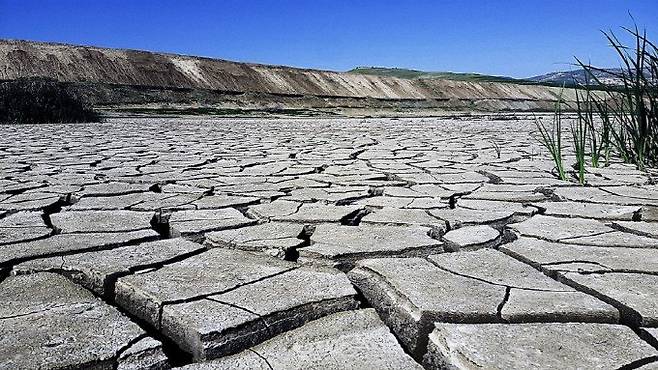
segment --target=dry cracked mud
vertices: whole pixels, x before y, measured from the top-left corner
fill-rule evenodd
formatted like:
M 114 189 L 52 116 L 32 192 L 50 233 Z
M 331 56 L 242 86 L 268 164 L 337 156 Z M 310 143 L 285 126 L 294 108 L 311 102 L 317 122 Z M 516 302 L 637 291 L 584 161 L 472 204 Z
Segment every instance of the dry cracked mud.
M 656 368 L 658 361 L 658 190 L 655 173 L 614 162 L 603 168 L 587 168 L 588 186 L 556 179 L 551 161 L 533 136 L 535 125 L 530 117 L 502 120 L 491 114 L 445 118 L 391 119 L 296 119 L 284 120 L 184 118 L 110 118 L 103 124 L 0 126 L 0 359 L 0 369 L 215 369 L 514 368 Z

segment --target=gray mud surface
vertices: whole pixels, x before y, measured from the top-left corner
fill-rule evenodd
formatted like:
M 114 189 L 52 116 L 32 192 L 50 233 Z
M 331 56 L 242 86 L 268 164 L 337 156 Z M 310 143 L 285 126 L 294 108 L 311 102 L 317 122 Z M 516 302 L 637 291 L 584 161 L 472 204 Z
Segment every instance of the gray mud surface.
M 466 117 L 410 119 L 111 119 L 101 124 L 0 126 L 0 369 L 164 369 L 183 366 L 193 369 L 341 369 L 602 368 L 650 368 L 658 366 L 658 193 L 654 175 L 621 163 L 588 170 L 586 186 L 558 180 L 545 150 L 534 137 L 535 126 L 530 116 L 506 121 L 482 116 L 476 120 Z M 574 161 L 567 150 L 567 168 Z

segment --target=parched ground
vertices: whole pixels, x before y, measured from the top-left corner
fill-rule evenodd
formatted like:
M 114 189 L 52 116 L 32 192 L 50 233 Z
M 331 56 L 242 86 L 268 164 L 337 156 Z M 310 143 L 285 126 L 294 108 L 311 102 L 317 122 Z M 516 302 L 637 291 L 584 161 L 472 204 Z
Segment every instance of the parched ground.
M 0 369 L 161 369 L 183 366 L 187 369 L 291 369 L 550 368 L 653 369 L 658 367 L 658 189 L 650 175 L 621 164 L 589 170 L 587 187 L 557 180 L 544 150 L 532 136 L 533 120 L 502 120 L 481 116 L 475 118 L 346 120 L 112 119 L 103 124 L 0 127 Z

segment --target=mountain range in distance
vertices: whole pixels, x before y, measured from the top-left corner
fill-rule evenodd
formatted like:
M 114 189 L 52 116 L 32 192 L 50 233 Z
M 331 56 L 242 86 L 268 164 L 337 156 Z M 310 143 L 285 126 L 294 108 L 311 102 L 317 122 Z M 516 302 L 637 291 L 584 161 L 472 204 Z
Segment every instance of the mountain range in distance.
M 623 83 L 621 79 L 616 75 L 622 74 L 622 70 L 617 68 L 618 69 L 593 70 L 591 73 L 597 78 L 595 79 L 588 75 L 584 69 L 580 69 L 569 71 L 563 71 L 553 72 L 528 78 L 528 80 L 539 83 L 543 83 L 546 82 L 554 84 L 560 84 L 573 85 L 575 80 L 580 84 L 587 84 L 594 85 L 599 84 L 595 81 L 597 80 L 606 85 L 622 85 Z
M 597 85 L 593 78 L 586 78 L 586 72 L 582 69 L 578 69 L 570 71 L 559 71 L 526 78 L 516 78 L 504 76 L 498 76 L 475 73 L 443 72 L 432 72 L 400 68 L 374 67 L 358 67 L 348 71 L 348 73 L 394 77 L 406 79 L 440 79 L 466 81 L 493 82 L 500 82 L 507 83 L 573 87 L 577 84 L 584 84 L 588 81 L 590 85 Z M 608 69 L 604 71 L 594 71 L 592 72 L 598 80 L 605 84 L 616 85 L 621 83 L 620 79 L 614 76 L 614 73 L 619 73 L 620 69 Z

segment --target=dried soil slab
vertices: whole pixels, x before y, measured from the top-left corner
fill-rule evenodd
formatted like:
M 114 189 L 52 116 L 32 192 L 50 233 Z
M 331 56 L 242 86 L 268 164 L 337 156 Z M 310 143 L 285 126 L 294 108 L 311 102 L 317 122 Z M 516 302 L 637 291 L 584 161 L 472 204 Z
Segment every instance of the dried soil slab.
M 236 209 L 230 208 L 225 208 L 214 210 L 185 210 L 172 213 L 169 219 L 170 235 L 175 237 L 183 235 L 197 234 L 212 231 L 226 229 L 236 228 L 254 224 L 256 221 L 246 217 Z
M 634 272 L 658 274 L 658 250 L 654 249 L 607 247 L 585 246 L 550 242 L 537 239 L 521 237 L 515 241 L 501 246 L 500 250 L 522 261 L 532 265 L 555 277 L 558 272 L 579 272 L 600 273 L 616 271 L 621 272 Z
M 383 196 L 398 197 L 416 198 L 420 197 L 431 197 L 430 195 L 422 193 L 411 188 L 403 187 L 385 187 L 383 190 Z M 444 190 L 446 189 L 441 189 Z
M 339 222 L 346 218 L 354 215 L 362 209 L 362 207 L 356 206 L 341 206 L 329 205 L 317 203 L 311 204 L 304 204 L 294 213 L 289 215 L 272 217 L 272 220 L 279 221 L 306 223 Z
M 537 209 L 520 203 L 488 200 L 480 200 L 462 199 L 460 198 L 457 202 L 458 208 L 495 212 L 512 212 L 517 215 L 529 216 L 536 213 Z
M 628 197 L 641 199 L 658 201 L 658 186 L 654 185 L 645 185 L 640 187 L 630 186 L 613 186 L 602 188 L 607 192 L 624 197 Z
M 25 242 L 46 237 L 51 234 L 52 230 L 47 227 L 44 223 L 41 212 L 21 212 L 12 214 L 0 219 L 0 246 L 8 244 Z
M 544 186 L 564 186 L 566 183 L 558 179 L 550 173 L 525 172 L 515 171 L 491 171 L 487 170 L 488 173 L 499 178 L 502 183 L 507 185 L 512 184 L 526 185 L 533 184 Z
M 351 369 L 355 370 L 368 369 L 423 369 L 412 358 L 405 354 L 390 331 L 381 321 L 373 309 L 366 309 L 336 313 L 310 322 L 299 328 L 280 335 L 238 354 L 213 361 L 185 366 L 184 370 L 257 369 L 265 370 L 276 369 Z
M 291 215 L 297 212 L 302 205 L 302 203 L 283 200 L 278 199 L 270 203 L 267 203 L 250 206 L 248 210 L 249 214 L 254 216 L 256 218 L 264 219 L 268 219 L 274 217 L 283 217 Z
M 463 226 L 501 223 L 510 219 L 514 214 L 514 210 L 498 211 L 488 210 L 482 211 L 463 208 L 457 208 L 453 209 L 444 209 L 430 210 L 429 213 L 435 217 L 444 220 L 449 224 L 451 228 L 457 228 Z
M 355 262 L 361 259 L 394 256 L 423 256 L 433 253 L 439 253 L 444 250 L 441 242 L 428 236 L 433 232 L 431 228 L 416 226 L 373 226 L 369 225 L 347 226 L 328 224 L 320 224 L 316 228 L 310 239 L 312 241 L 310 246 L 298 249 L 300 261 L 313 262 L 337 266 L 346 269 L 351 268 Z
M 132 193 L 147 192 L 154 186 L 150 184 L 125 183 L 119 182 L 109 182 L 100 184 L 86 185 L 78 194 L 85 197 L 95 197 L 106 196 L 123 195 Z
M 67 276 L 74 281 L 99 295 L 114 295 L 114 283 L 119 277 L 128 275 L 135 272 L 158 267 L 186 257 L 205 249 L 202 245 L 178 238 L 133 245 L 107 250 L 40 259 L 23 263 L 14 267 L 13 273 L 20 274 L 42 271 L 56 272 Z
M 616 169 L 603 169 L 602 171 L 599 169 L 592 169 L 591 167 L 587 169 L 587 173 L 597 174 L 593 176 L 589 176 L 587 180 L 587 185 L 613 187 L 624 185 L 641 185 L 646 184 L 652 181 L 650 177 L 646 174 L 641 174 L 640 172 L 632 173 L 625 173 Z
M 591 219 L 552 217 L 540 215 L 536 215 L 531 218 L 520 223 L 510 225 L 510 227 L 522 235 L 553 241 L 574 244 L 610 247 L 658 248 L 658 239 L 641 236 L 631 233 L 618 231 L 596 220 Z
M 132 193 L 121 195 L 93 197 L 83 197 L 70 207 L 67 207 L 67 211 L 105 210 L 119 210 L 128 209 L 143 203 L 151 202 L 150 203 L 162 201 L 172 196 L 169 194 L 144 192 L 142 193 Z
M 306 242 L 301 238 L 305 228 L 302 225 L 291 223 L 270 222 L 268 223 L 237 229 L 212 232 L 206 235 L 205 244 L 211 247 L 217 247 L 237 249 L 248 251 L 252 251 L 263 252 L 271 256 L 283 258 L 287 252 L 302 246 Z
M 448 202 L 444 202 L 437 198 L 416 198 L 404 208 L 415 209 L 424 209 L 422 210 L 433 209 L 448 208 L 449 206 Z
M 468 226 L 453 230 L 450 231 L 443 236 L 443 239 L 452 250 L 470 250 L 494 246 L 500 236 L 500 232 L 492 227 L 485 225 L 479 225 L 477 226 Z
M 152 212 L 141 212 L 117 210 L 111 211 L 68 211 L 52 214 L 50 217 L 54 227 L 64 233 L 88 233 L 111 232 L 126 232 L 151 228 L 151 221 L 154 215 Z
M 24 182 L 16 182 L 8 180 L 3 179 L 0 183 L 0 193 L 18 193 L 32 189 L 40 188 L 46 186 L 45 184 L 37 182 L 30 181 Z M 3 168 L 8 167 L 3 165 Z
M 156 370 L 163 370 L 170 369 L 169 360 L 163 351 L 161 342 L 150 337 L 146 337 L 133 344 L 119 355 L 118 361 L 117 370 L 139 370 L 143 369 Z
M 658 238 L 658 222 L 637 222 L 623 221 L 619 221 L 614 223 L 615 226 L 624 231 L 645 236 L 653 238 Z
M 215 248 L 206 252 L 166 266 L 154 271 L 120 278 L 116 284 L 116 301 L 127 310 L 150 323 L 199 360 L 210 359 L 240 351 L 280 333 L 302 325 L 307 321 L 335 312 L 355 308 L 357 303 L 354 297 L 356 293 L 345 275 L 333 269 L 304 267 L 270 257 L 237 250 Z
M 531 267 L 494 250 L 481 250 L 472 252 L 449 253 L 429 256 L 430 261 L 420 258 L 363 260 L 358 263 L 356 268 L 349 273 L 349 277 L 397 335 L 406 348 L 419 358 L 424 353 L 427 336 L 432 329 L 433 322 L 477 323 L 482 322 L 526 322 L 549 321 L 558 322 L 571 321 L 618 322 L 618 313 L 616 309 L 596 299 L 557 282 Z
M 202 198 L 191 203 L 194 206 L 198 209 L 212 209 L 232 207 L 238 207 L 250 205 L 258 202 L 260 198 L 248 196 L 238 196 L 226 195 L 222 194 L 220 195 L 206 196 Z
M 615 230 L 596 220 L 584 219 L 570 219 L 537 215 L 520 223 L 509 225 L 522 235 L 534 237 L 548 240 L 557 241 L 564 239 L 570 239 L 598 235 L 604 233 L 614 232 Z
M 549 323 L 547 324 L 478 324 L 474 325 L 452 324 L 436 324 L 436 328 L 430 336 L 427 355 L 424 360 L 425 367 L 429 369 L 471 369 L 475 368 L 502 369 L 606 369 L 619 368 L 645 358 L 658 355 L 658 351 L 639 338 L 630 328 L 620 325 L 581 323 Z
M 440 183 L 447 184 L 455 184 L 478 183 L 484 183 L 489 181 L 489 178 L 479 173 L 475 172 L 463 172 L 461 173 L 442 173 L 434 174 L 434 178 Z
M 61 196 L 59 194 L 47 193 L 25 193 L 13 196 L 0 202 L 0 210 L 11 211 L 36 211 L 55 205 L 59 201 Z
M 162 351 L 160 343 L 151 338 L 138 326 L 114 308 L 97 299 L 86 290 L 72 283 L 62 276 L 49 273 L 38 273 L 8 278 L 0 284 L 0 299 L 3 303 L 0 307 L 0 368 L 14 369 L 43 368 L 87 368 L 112 369 L 118 363 L 119 368 L 129 369 L 127 361 L 141 366 L 137 368 L 162 369 L 168 368 L 168 363 Z
M 45 227 L 45 226 L 41 212 L 20 212 L 16 213 L 10 214 L 0 220 L 0 227 L 7 228 L 18 228 L 41 227 Z
M 216 248 L 203 253 L 164 267 L 155 271 L 142 274 L 123 277 L 118 280 L 115 289 L 117 302 L 136 315 L 156 326 L 160 323 L 159 310 L 164 303 L 179 302 L 200 298 L 238 287 L 243 284 L 261 279 L 293 269 L 295 265 L 291 263 L 240 251 Z
M 658 239 L 640 236 L 630 233 L 618 231 L 607 233 L 602 234 L 561 240 L 562 242 L 572 244 L 578 244 L 595 246 L 610 247 L 633 248 L 658 248 Z
M 276 163 L 269 161 L 264 161 L 261 163 L 255 164 L 251 162 L 250 166 L 244 167 L 242 173 L 246 176 L 263 176 L 272 175 L 284 170 L 293 163 L 278 162 Z
M 308 188 L 324 187 L 328 187 L 329 185 L 325 183 L 321 183 L 313 180 L 308 179 L 304 177 L 300 177 L 298 178 L 294 178 L 282 181 L 276 180 L 274 181 L 279 191 L 287 191 L 295 189 Z
M 385 196 L 375 196 L 359 200 L 355 203 L 363 206 L 383 208 L 386 207 L 406 209 L 422 209 L 445 208 L 449 207 L 447 201 L 443 201 L 439 198 L 424 198 L 426 197 L 418 198 L 395 197 Z
M 444 184 L 443 186 L 434 184 L 422 184 L 418 185 L 413 185 L 410 189 L 418 193 L 422 196 L 427 196 L 437 198 L 441 198 L 446 199 L 460 192 L 459 190 L 454 190 L 449 188 Z M 475 189 L 478 185 L 468 185 L 469 188 L 462 190 L 469 192 Z
M 45 239 L 41 239 L 23 243 L 4 245 L 0 245 L 0 265 L 8 263 L 37 258 L 63 254 L 67 254 L 78 251 L 80 252 L 92 250 L 108 249 L 124 245 L 153 240 L 160 236 L 153 230 L 149 229 L 129 232 L 117 233 L 95 233 L 73 234 L 63 234 L 55 235 Z
M 191 203 L 199 198 L 199 195 L 193 194 L 180 194 L 164 193 L 165 197 L 160 197 L 150 200 L 145 200 L 130 207 L 131 210 L 140 211 L 147 211 L 166 210 L 170 211 L 175 210 L 181 210 L 196 209 Z
M 591 218 L 605 220 L 632 220 L 642 207 L 638 206 L 625 206 L 605 204 L 587 203 L 566 201 L 564 202 L 547 202 L 535 203 L 532 205 L 543 210 L 543 214 L 547 216 L 577 217 L 586 218 Z
M 658 326 L 658 281 L 658 275 L 639 273 L 619 273 L 585 274 L 574 272 L 558 272 L 559 280 L 611 304 L 619 309 L 624 320 L 635 325 L 648 326 Z
M 381 209 L 373 211 L 361 219 L 361 222 L 365 224 L 401 225 L 416 225 L 432 227 L 445 231 L 446 227 L 445 221 L 437 219 L 437 218 L 430 215 L 427 211 L 420 209 L 402 209 L 389 207 L 385 207 Z
M 179 183 L 173 184 L 165 184 L 161 186 L 162 192 L 172 194 L 201 196 L 203 194 L 208 190 L 206 189 L 195 186 L 187 185 Z
M 429 256 L 429 260 L 443 270 L 465 277 L 491 284 L 508 287 L 508 299 L 504 304 L 498 307 L 502 319 L 513 322 L 520 322 L 544 320 L 549 321 L 577 321 L 616 322 L 618 318 L 618 312 L 610 306 L 585 294 L 578 292 L 567 286 L 545 276 L 535 269 L 504 254 L 494 250 L 487 249 L 473 252 L 454 253 Z
M 591 187 L 559 187 L 554 190 L 554 195 L 561 199 L 579 202 L 611 204 L 635 206 L 658 205 L 658 200 L 647 198 L 636 198 L 625 195 L 618 195 L 622 192 L 621 187 L 607 188 L 611 190 L 614 189 L 617 194 L 599 188 Z M 627 187 L 627 189 L 635 189 L 633 188 Z
M 323 201 L 332 202 L 346 201 L 365 197 L 369 195 L 369 188 L 366 186 L 333 186 L 329 188 L 309 188 L 292 190 L 286 200 L 298 201 L 302 201 L 306 202 L 319 200 Z
M 223 187 L 217 187 L 216 190 L 222 192 L 229 193 L 235 196 L 255 197 L 261 199 L 275 199 L 286 195 L 286 193 L 277 190 L 277 185 L 270 183 L 261 183 L 257 184 L 248 184 Z M 249 204 L 257 203 L 255 201 Z
M 538 185 L 530 185 L 526 186 L 520 185 L 497 185 L 487 184 L 463 197 L 463 199 L 474 200 L 487 200 L 496 201 L 519 202 L 538 202 L 547 200 L 547 196 L 541 192 L 537 191 L 536 192 Z

